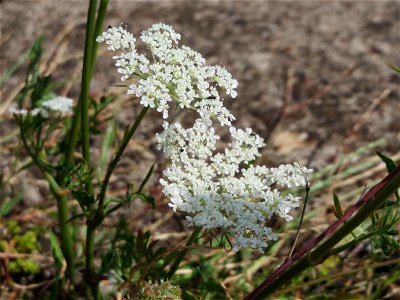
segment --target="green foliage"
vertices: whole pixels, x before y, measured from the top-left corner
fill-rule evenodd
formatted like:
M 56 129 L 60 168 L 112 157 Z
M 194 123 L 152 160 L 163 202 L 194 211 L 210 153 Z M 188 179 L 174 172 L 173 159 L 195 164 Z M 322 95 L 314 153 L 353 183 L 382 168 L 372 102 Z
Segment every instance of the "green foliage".
M 187 275 L 177 276 L 176 280 L 183 292 L 183 299 L 228 299 L 221 283 L 223 279 L 225 279 L 228 274 L 225 272 L 217 272 L 214 266 L 214 257 L 209 258 L 207 259 L 200 255 L 199 259 L 188 266 L 192 272 Z M 239 282 L 235 283 L 239 286 Z
M 400 67 L 398 67 L 388 64 L 389 67 L 396 72 L 400 74 Z
M 7 249 L 7 245 L 8 245 L 7 241 L 3 240 L 0 240 L 0 251 L 5 251 Z
M 39 264 L 31 259 L 27 258 L 19 258 L 9 262 L 8 267 L 8 271 L 12 274 L 18 274 L 22 273 L 34 275 L 40 273 L 40 268 Z
M 106 209 L 105 216 L 109 215 L 124 205 L 130 203 L 137 198 L 139 198 L 145 202 L 151 205 L 154 210 L 155 206 L 155 198 L 142 192 L 144 187 L 150 178 L 154 170 L 154 163 L 148 171 L 145 177 L 141 183 L 139 188 L 135 192 L 133 184 L 128 184 L 128 189 L 125 197 L 119 198 L 115 198 L 109 199 L 106 203 Z M 111 208 L 111 204 L 115 204 Z
M 6 221 L 5 227 L 7 231 L 7 240 L 0 240 L 0 251 L 6 251 L 4 252 L 27 254 L 37 251 L 41 249 L 41 244 L 37 240 L 37 230 L 33 229 L 20 234 L 21 228 L 17 221 L 13 220 Z M 23 274 L 30 275 L 34 275 L 40 273 L 40 267 L 38 263 L 32 259 L 28 257 L 20 257 L 16 258 L 11 258 L 7 265 L 7 269 L 10 274 L 14 275 Z
M 20 233 L 21 229 L 17 221 L 15 220 L 10 220 L 6 222 L 6 226 L 8 233 L 14 236 Z
M 152 280 L 148 282 L 144 282 L 142 283 L 137 296 L 140 299 L 147 300 L 160 299 L 158 300 L 172 299 L 177 300 L 182 299 L 181 295 L 182 293 L 181 289 L 177 286 L 175 286 L 168 281 L 162 281 L 153 283 Z
M 16 243 L 15 249 L 20 253 L 30 253 L 36 250 L 40 250 L 41 246 L 39 242 L 37 240 L 37 236 L 36 232 L 32 231 L 27 231 L 27 232 L 20 236 L 15 237 Z
M 61 248 L 55 235 L 51 230 L 49 233 L 49 234 L 51 246 L 52 251 L 55 262 L 55 264 L 57 271 L 60 271 L 62 267 L 64 258 L 62 253 Z
M 0 217 L 2 217 L 8 215 L 13 208 L 20 203 L 23 198 L 24 194 L 22 191 L 21 193 L 12 198 L 8 199 L 5 200 L 0 207 Z
M 112 269 L 122 278 L 126 281 L 135 284 L 144 280 L 158 280 L 161 278 L 165 278 L 167 273 L 165 269 L 169 254 L 166 248 L 157 246 L 158 241 L 151 241 L 151 236 L 149 231 L 144 233 L 140 230 L 135 234 L 127 228 L 126 220 L 121 219 L 113 241 L 109 249 L 104 253 L 102 261 L 102 274 Z
M 322 276 L 325 276 L 331 273 L 334 269 L 339 262 L 340 264 L 340 258 L 337 256 L 332 256 L 327 259 L 321 264 L 317 266 L 317 268 L 319 272 Z
M 98 127 L 114 117 L 112 115 L 109 117 L 104 119 L 100 118 L 100 114 L 112 103 L 115 101 L 114 97 L 110 96 L 106 97 L 107 96 L 101 96 L 99 104 L 95 99 L 91 98 L 90 97 L 90 102 L 91 114 L 89 117 L 90 128 L 90 132 L 94 134 L 98 134 L 102 133 L 102 130 Z
M 400 252 L 400 241 L 397 226 L 400 220 L 400 198 L 398 192 L 395 192 L 396 202 L 391 202 L 388 200 L 382 205 L 380 210 L 373 213 L 370 218 L 372 225 L 372 230 L 378 233 L 371 238 L 372 242 L 372 250 L 374 254 L 381 253 L 388 256 Z M 398 165 L 390 158 L 379 152 L 376 152 L 377 154 L 385 164 L 388 173 L 394 170 Z
M 333 211 L 335 216 L 339 219 L 343 214 L 339 199 L 336 193 L 333 193 L 334 209 Z
M 25 84 L 17 96 L 16 99 L 20 107 L 21 107 L 24 99 L 30 94 L 30 99 L 31 107 L 34 108 L 39 106 L 41 102 L 54 96 L 53 89 L 50 76 L 44 76 L 40 74 L 39 64 L 45 49 L 42 48 L 43 38 L 39 37 L 35 42 L 30 51 L 29 56 L 30 62 L 27 71 L 26 77 Z
M 392 207 L 388 207 L 379 212 L 377 212 L 371 215 L 372 229 L 378 233 L 372 237 L 372 249 L 374 253 L 379 253 L 381 252 L 386 255 L 392 255 L 400 251 L 400 241 L 395 237 L 399 234 L 396 227 L 398 224 L 400 219 L 399 215 L 398 210 L 394 210 Z
M 396 162 L 395 162 L 390 158 L 384 155 L 384 154 L 377 151 L 376 150 L 376 154 L 381 158 L 381 160 L 385 163 L 386 167 L 388 173 L 392 172 L 397 166 Z M 395 193 L 395 195 L 398 203 L 399 201 L 400 203 L 400 196 L 397 190 Z
M 86 213 L 88 209 L 95 201 L 93 194 L 88 193 L 86 187 L 93 179 L 93 174 L 84 160 L 76 163 L 76 165 L 72 168 L 67 176 L 67 185 L 71 192 L 75 198 L 79 203 L 84 213 Z

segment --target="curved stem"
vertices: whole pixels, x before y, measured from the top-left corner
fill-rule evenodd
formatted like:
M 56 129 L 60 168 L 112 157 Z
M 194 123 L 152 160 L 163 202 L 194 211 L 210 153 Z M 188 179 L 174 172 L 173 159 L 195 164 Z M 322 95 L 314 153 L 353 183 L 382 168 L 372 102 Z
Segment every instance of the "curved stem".
M 40 160 L 34 152 L 32 152 L 29 146 L 25 135 L 24 130 L 21 129 L 21 138 L 23 142 L 25 148 L 30 156 L 46 178 L 49 184 L 51 191 L 57 200 L 57 208 L 58 218 L 60 230 L 61 248 L 65 259 L 67 264 L 67 276 L 72 284 L 74 283 L 74 271 L 73 254 L 72 247 L 73 249 L 72 236 L 72 228 L 67 222 L 69 218 L 68 209 L 68 205 L 67 198 L 63 195 L 65 194 L 62 187 L 58 184 L 56 180 L 43 166 Z

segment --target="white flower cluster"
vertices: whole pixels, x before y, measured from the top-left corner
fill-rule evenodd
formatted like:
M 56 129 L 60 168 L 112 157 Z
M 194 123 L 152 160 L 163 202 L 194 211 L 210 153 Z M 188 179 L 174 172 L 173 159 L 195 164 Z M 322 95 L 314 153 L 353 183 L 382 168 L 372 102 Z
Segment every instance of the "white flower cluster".
M 73 114 L 73 99 L 61 96 L 58 96 L 54 98 L 46 101 L 42 103 L 41 107 L 33 109 L 29 111 L 25 109 L 17 109 L 14 107 L 9 108 L 9 112 L 15 115 L 26 116 L 29 112 L 32 116 L 36 116 L 40 114 L 44 118 L 49 118 L 50 115 L 53 115 L 59 117 L 69 116 Z
M 73 113 L 73 99 L 61 96 L 58 96 L 50 100 L 45 101 L 42 105 L 43 110 L 48 113 L 48 114 L 53 113 L 63 116 L 72 115 Z
M 164 118 L 168 117 L 170 103 L 174 103 L 180 107 L 198 111 L 202 119 L 211 126 L 211 120 L 217 120 L 223 125 L 231 126 L 231 121 L 235 119 L 231 113 L 224 107 L 223 100 L 219 94 L 219 90 L 223 90 L 234 99 L 237 94 L 235 90 L 239 84 L 224 67 L 205 65 L 206 61 L 200 54 L 185 46 L 177 46 L 181 36 L 173 30 L 171 26 L 163 24 L 156 24 L 141 34 L 141 38 L 149 52 L 149 58 L 137 52 L 135 45 L 135 38 L 121 26 L 110 28 L 97 38 L 97 42 L 104 42 L 109 45 L 108 49 L 112 51 L 119 51 L 119 54 L 114 56 L 122 81 L 132 78 L 138 79 L 137 83 L 129 85 L 128 94 L 134 94 L 141 99 L 142 106 L 154 108 L 162 113 Z
M 181 37 L 170 26 L 158 23 L 142 33 L 141 38 L 151 54 L 151 60 L 137 53 L 133 36 L 122 27 L 110 28 L 96 40 L 107 43 L 112 51 L 121 50 L 120 54 L 113 57 L 123 80 L 134 77 L 139 79 L 137 83 L 129 86 L 128 93 L 141 97 L 141 104 L 154 108 L 163 113 L 164 118 L 168 117 L 169 103 L 174 102 L 181 108 L 193 109 L 200 115 L 192 127 L 185 129 L 179 123 L 171 124 L 164 122 L 164 131 L 156 136 L 159 149 L 164 151 L 171 161 L 171 166 L 164 171 L 164 179 L 160 180 L 164 193 L 170 200 L 170 206 L 176 211 L 184 213 L 190 225 L 203 227 L 209 230 L 220 229 L 233 236 L 234 250 L 249 247 L 261 250 L 268 245 L 266 240 L 274 240 L 278 238 L 265 223 L 275 214 L 291 222 L 290 210 L 298 205 L 299 197 L 280 193 L 285 188 L 306 185 L 306 174 L 312 171 L 297 164 L 291 165 L 282 165 L 277 168 L 253 165 L 254 160 L 260 156 L 259 149 L 265 145 L 262 138 L 248 128 L 244 130 L 232 127 L 231 122 L 236 119 L 224 105 L 219 93 L 221 89 L 234 98 L 237 94 L 235 90 L 238 84 L 224 67 L 205 65 L 205 60 L 200 54 L 185 46 L 177 47 Z M 228 126 L 231 139 L 223 152 L 216 152 L 216 145 L 220 139 L 212 126 L 214 121 Z
M 305 175 L 311 171 L 297 164 L 291 165 L 282 165 L 277 168 L 268 168 L 264 166 L 255 166 L 250 163 L 260 155 L 259 149 L 264 146 L 262 138 L 252 133 L 251 129 L 242 130 L 231 127 L 230 130 L 232 139 L 223 153 L 214 154 L 219 136 L 215 134 L 214 129 L 206 125 L 199 118 L 192 128 L 184 129 L 178 124 L 170 125 L 164 124 L 165 132 L 156 135 L 159 145 L 171 159 L 171 166 L 163 172 L 166 180 L 161 179 L 164 194 L 170 199 L 170 206 L 175 210 L 186 214 L 189 225 L 200 226 L 209 229 L 222 229 L 234 237 L 234 250 L 247 247 L 255 248 L 261 250 L 268 245 L 264 238 L 271 240 L 276 240 L 276 236 L 266 224 L 266 220 L 270 218 L 275 214 L 289 221 L 293 220 L 289 213 L 292 208 L 298 206 L 299 198 L 290 194 L 281 195 L 279 188 L 305 185 Z
M 26 116 L 28 115 L 28 111 L 32 116 L 35 116 L 39 114 L 42 110 L 43 109 L 38 108 L 32 109 L 34 110 L 29 111 L 26 109 L 18 109 L 14 107 L 10 107 L 8 111 L 12 114 L 15 115 L 22 116 Z

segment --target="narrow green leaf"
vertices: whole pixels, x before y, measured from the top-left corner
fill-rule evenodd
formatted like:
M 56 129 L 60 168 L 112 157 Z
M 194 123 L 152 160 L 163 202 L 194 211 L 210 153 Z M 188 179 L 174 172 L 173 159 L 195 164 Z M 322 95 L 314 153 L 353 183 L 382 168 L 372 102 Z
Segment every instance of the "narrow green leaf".
M 23 198 L 24 194 L 24 192 L 22 192 L 18 194 L 18 195 L 2 204 L 0 207 L 0 217 L 6 216 Z
M 374 227 L 376 223 L 376 221 L 375 212 L 373 212 L 370 216 L 371 222 L 373 226 Z
M 376 152 L 376 153 L 381 159 L 385 164 L 388 172 L 389 173 L 394 170 L 397 166 L 397 165 L 392 159 L 377 151 Z M 397 190 L 395 193 L 394 192 L 397 201 L 400 202 L 400 196 Z
M 114 121 L 109 121 L 111 122 L 108 122 L 103 142 L 102 146 L 101 153 L 99 168 L 99 175 L 100 177 L 107 164 L 110 155 L 110 151 L 114 141 L 116 135 L 115 132 L 115 125 Z
M 392 66 L 394 65 L 387 64 L 390 68 L 394 70 L 395 72 L 400 73 L 400 67 Z
M 391 159 L 380 152 L 378 151 L 376 151 L 376 153 L 381 159 L 385 164 L 387 169 L 388 173 L 392 172 L 397 166 L 395 162 Z
M 339 199 L 336 193 L 333 193 L 334 210 L 335 217 L 339 219 L 343 214 L 343 213 L 340 203 Z
M 139 188 L 138 193 L 140 193 L 145 185 L 147 183 L 151 176 L 154 170 L 154 168 L 155 164 L 152 164 L 152 165 L 148 171 L 146 175 Z
M 144 201 L 148 203 L 152 206 L 153 210 L 155 207 L 155 198 L 151 196 L 143 194 L 144 193 L 137 193 L 137 196 Z
M 49 235 L 50 239 L 51 247 L 55 262 L 55 264 L 57 271 L 60 271 L 62 267 L 64 258 L 61 248 L 58 242 L 58 240 L 54 233 L 51 231 L 49 231 Z

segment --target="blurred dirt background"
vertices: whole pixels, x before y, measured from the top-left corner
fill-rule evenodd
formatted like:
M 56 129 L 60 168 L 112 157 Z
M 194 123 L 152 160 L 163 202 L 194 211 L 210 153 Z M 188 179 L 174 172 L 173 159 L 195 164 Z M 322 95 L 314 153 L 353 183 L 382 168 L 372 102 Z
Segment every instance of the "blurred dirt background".
M 182 43 L 203 54 L 209 64 L 220 64 L 226 67 L 239 82 L 238 99 L 225 99 L 226 105 L 237 118 L 236 127 L 251 127 L 267 141 L 261 163 L 272 165 L 296 160 L 317 170 L 334 161 L 339 155 L 352 152 L 359 147 L 382 138 L 387 139 L 377 149 L 391 156 L 399 154 L 400 104 L 399 77 L 386 64 L 400 66 L 400 1 L 150 1 L 111 1 L 104 26 L 123 23 L 137 36 L 156 21 L 169 24 L 182 35 Z M 29 1 L 3 0 L 0 6 L 0 64 L 2 75 L 29 49 L 37 37 L 43 34 L 46 51 L 43 69 L 60 82 L 59 93 L 77 100 L 84 43 L 86 15 L 88 6 L 86 1 Z M 144 122 L 112 179 L 114 194 L 124 193 L 127 182 L 139 182 L 151 164 L 157 161 L 157 171 L 153 178 L 152 192 L 158 199 L 162 198 L 156 184 L 164 164 L 162 154 L 155 149 L 154 133 L 161 131 L 162 117 L 153 111 Z M 117 118 L 121 135 L 126 125 L 134 120 L 139 108 L 138 99 L 131 99 L 124 95 L 125 89 L 112 86 L 120 82 L 110 54 L 101 46 L 92 85 L 91 96 L 99 98 L 104 94 L 114 94 L 119 96 L 120 111 Z M 6 174 L 17 140 L 16 126 L 7 111 L 13 97 L 22 85 L 26 68 L 22 67 L 8 80 L 1 91 L 1 136 L 15 132 L 14 147 L 2 145 L 0 166 Z M 21 183 L 29 192 L 24 200 L 28 204 L 40 202 L 47 183 L 35 179 L 34 174 L 26 172 L 13 182 L 14 188 L 19 188 Z M 153 221 L 166 214 L 170 217 L 171 213 L 166 204 L 160 213 L 151 214 Z M 384 172 L 381 168 L 379 173 L 372 173 L 369 179 L 380 178 Z M 96 146 L 101 140 L 101 136 L 92 141 Z M 175 114 L 172 118 L 181 119 L 183 115 Z M 135 214 L 143 213 L 135 207 Z M 191 117 L 186 117 L 185 122 L 191 122 Z M 375 155 L 372 149 L 367 155 Z

